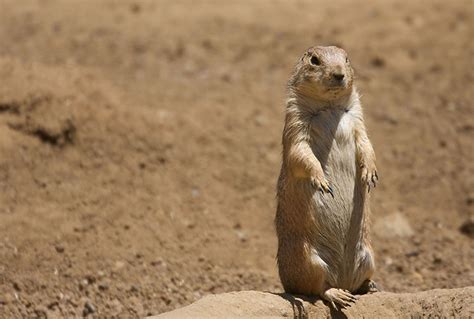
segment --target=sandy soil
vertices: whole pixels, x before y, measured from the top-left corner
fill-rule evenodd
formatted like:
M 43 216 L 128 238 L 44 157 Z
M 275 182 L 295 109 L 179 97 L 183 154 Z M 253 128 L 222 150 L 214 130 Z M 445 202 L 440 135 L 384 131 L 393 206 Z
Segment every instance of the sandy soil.
M 473 62 L 474 8 L 472 1 L 402 1 L 366 2 L 204 1 L 197 5 L 187 1 L 0 0 L 0 317 L 145 316 L 189 304 L 206 294 L 248 289 L 281 291 L 275 265 L 276 240 L 273 227 L 275 185 L 279 169 L 286 82 L 297 57 L 312 44 L 339 44 L 349 52 L 357 74 L 369 132 L 377 154 L 381 180 L 372 200 L 373 242 L 379 267 L 375 278 L 387 292 L 407 292 L 474 285 L 473 213 L 474 207 L 474 88 Z

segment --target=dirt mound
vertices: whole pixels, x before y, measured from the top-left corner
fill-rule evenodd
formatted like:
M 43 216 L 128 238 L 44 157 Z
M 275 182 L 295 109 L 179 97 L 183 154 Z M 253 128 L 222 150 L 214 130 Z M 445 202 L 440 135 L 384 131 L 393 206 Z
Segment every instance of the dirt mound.
M 327 306 L 320 300 L 312 300 L 287 294 L 276 294 L 252 291 L 247 291 L 208 296 L 186 307 L 156 316 L 148 317 L 157 319 L 216 318 L 286 318 L 290 317 L 299 318 L 420 318 L 427 314 L 433 317 L 442 318 L 471 318 L 474 314 L 474 307 L 472 303 L 474 287 L 453 289 L 439 289 L 415 293 L 380 293 L 360 296 L 358 301 L 353 306 L 340 310 L 336 310 Z
M 472 54 L 472 4 L 468 1 L 433 1 L 429 3 L 386 1 L 366 6 L 353 1 L 201 3 L 190 8 L 185 2 L 163 1 L 29 1 L 3 0 L 0 6 L 0 282 L 0 316 L 10 317 L 112 315 L 143 317 L 184 306 L 206 295 L 238 290 L 282 291 L 275 268 L 276 240 L 273 227 L 275 186 L 280 164 L 285 84 L 296 58 L 312 44 L 337 44 L 345 48 L 354 64 L 370 135 L 377 155 L 381 181 L 373 195 L 373 240 L 377 265 L 376 281 L 387 291 L 406 292 L 473 285 L 472 213 L 474 201 L 473 102 Z

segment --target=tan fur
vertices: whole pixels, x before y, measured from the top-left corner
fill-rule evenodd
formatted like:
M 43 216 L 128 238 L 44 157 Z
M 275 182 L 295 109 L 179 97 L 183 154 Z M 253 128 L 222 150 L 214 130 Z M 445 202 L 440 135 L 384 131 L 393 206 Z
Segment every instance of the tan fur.
M 289 89 L 283 138 L 283 161 L 277 189 L 278 206 L 275 220 L 278 239 L 278 250 L 277 259 L 281 281 L 287 292 L 310 295 L 319 295 L 333 303 L 333 287 L 355 292 L 372 276 L 374 269 L 373 253 L 368 237 L 369 198 L 370 182 L 374 186 L 377 179 L 374 151 L 367 135 L 358 93 L 353 84 L 353 71 L 345 51 L 336 47 L 314 47 L 307 50 L 297 64 L 288 85 Z M 313 56 L 318 58 L 319 66 L 311 63 Z M 334 74 L 344 75 L 343 80 L 337 80 Z

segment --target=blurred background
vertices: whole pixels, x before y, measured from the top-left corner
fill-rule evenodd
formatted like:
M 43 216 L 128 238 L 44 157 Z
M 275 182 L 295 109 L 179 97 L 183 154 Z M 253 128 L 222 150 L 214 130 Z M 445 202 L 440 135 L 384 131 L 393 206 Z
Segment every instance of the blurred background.
M 378 269 L 375 278 L 385 290 L 399 292 L 474 285 L 473 246 L 474 175 L 473 120 L 474 78 L 474 5 L 471 0 L 441 1 L 200 1 L 140 1 L 0 0 L 0 315 L 7 317 L 54 317 L 98 315 L 147 316 L 188 304 L 207 294 L 249 289 L 281 291 L 275 263 L 276 241 L 273 225 L 276 181 L 279 172 L 287 79 L 297 59 L 308 46 L 336 44 L 348 52 L 356 73 L 369 133 L 375 148 L 381 180 L 372 199 L 372 236 Z

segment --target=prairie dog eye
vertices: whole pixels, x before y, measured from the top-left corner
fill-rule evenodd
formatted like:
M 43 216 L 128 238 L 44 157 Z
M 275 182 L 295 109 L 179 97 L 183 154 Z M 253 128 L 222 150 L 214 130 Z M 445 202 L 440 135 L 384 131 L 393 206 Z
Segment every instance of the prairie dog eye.
M 319 59 L 315 56 L 312 56 L 310 60 L 310 63 L 313 65 L 320 65 L 321 63 Z
M 346 63 L 349 63 L 349 60 L 347 56 L 346 59 Z

